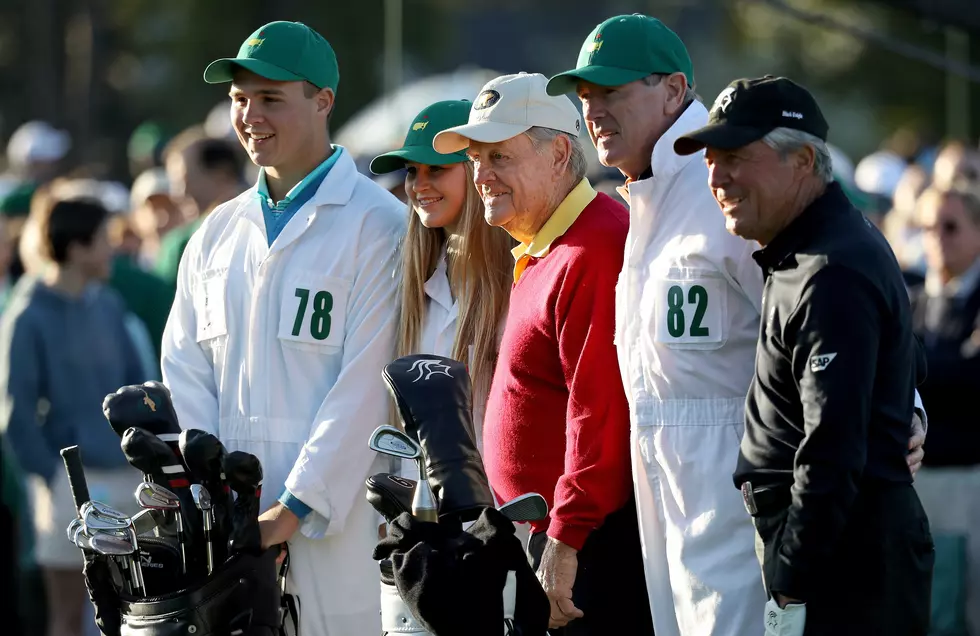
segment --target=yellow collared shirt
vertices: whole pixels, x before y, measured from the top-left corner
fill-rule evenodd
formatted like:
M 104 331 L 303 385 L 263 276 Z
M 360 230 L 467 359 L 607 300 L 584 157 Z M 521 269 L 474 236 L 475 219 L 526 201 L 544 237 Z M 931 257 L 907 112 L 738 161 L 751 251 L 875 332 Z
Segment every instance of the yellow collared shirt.
M 592 187 L 588 179 L 583 178 L 572 190 L 558 206 L 550 217 L 535 235 L 529 244 L 522 243 L 511 250 L 516 261 L 514 269 L 514 284 L 518 282 L 523 272 L 532 258 L 544 258 L 550 251 L 552 244 L 570 228 L 584 210 L 594 199 L 597 193 Z

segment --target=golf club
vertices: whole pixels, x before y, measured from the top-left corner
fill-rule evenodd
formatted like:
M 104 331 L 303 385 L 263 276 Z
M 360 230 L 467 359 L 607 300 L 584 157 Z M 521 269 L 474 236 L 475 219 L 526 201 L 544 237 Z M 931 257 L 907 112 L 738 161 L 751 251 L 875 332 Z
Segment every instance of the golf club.
M 133 546 L 132 552 L 138 553 L 139 547 L 137 535 L 133 520 L 124 514 L 100 502 L 91 501 L 82 506 L 82 525 L 86 534 L 90 537 L 94 537 L 98 533 L 112 533 L 124 531 L 129 534 L 128 542 Z M 138 556 L 132 562 L 130 573 L 134 593 L 144 587 L 141 567 Z
M 187 574 L 187 558 L 186 539 L 180 501 L 174 493 L 161 485 L 150 482 L 141 482 L 134 494 L 139 505 L 143 508 L 152 510 L 173 511 L 176 517 L 177 533 L 177 540 L 181 553 L 182 574 Z
M 526 493 L 515 498 L 500 506 L 497 510 L 511 521 L 517 523 L 523 523 L 533 521 L 538 521 L 544 519 L 548 516 L 548 506 L 543 496 L 537 493 Z
M 227 453 L 225 448 L 215 435 L 196 429 L 186 429 L 180 433 L 178 443 L 183 460 L 193 481 L 202 485 L 206 488 L 211 497 L 212 546 L 215 562 L 222 563 L 226 556 L 226 543 L 231 527 L 231 515 L 232 503 L 231 490 L 226 482 L 223 466 L 224 459 Z
M 208 573 L 210 575 L 214 569 L 214 553 L 212 543 L 212 506 L 210 494 L 206 488 L 199 484 L 192 484 L 190 487 L 195 504 L 202 514 Z
M 131 564 L 129 568 L 132 574 L 132 594 L 139 597 L 144 595 L 142 576 L 139 561 L 139 549 L 130 537 L 108 532 L 95 532 L 88 538 L 90 549 L 104 556 L 125 557 Z
M 143 509 L 132 517 L 132 522 L 138 536 L 141 537 L 158 529 L 166 526 L 167 520 L 165 512 L 153 509 Z M 169 533 L 173 535 L 173 530 Z
M 78 528 L 82 527 L 81 519 L 76 518 L 72 520 L 67 528 L 67 535 L 70 542 L 74 543 L 74 534 Z
M 256 553 L 261 552 L 261 536 L 258 518 L 263 474 L 260 461 L 252 454 L 240 451 L 233 451 L 225 456 L 223 464 L 224 473 L 229 487 L 237 494 L 232 513 L 232 529 L 229 540 L 229 549 L 234 552 L 245 551 Z
M 423 521 L 438 522 L 438 510 L 434 495 L 428 481 L 424 476 L 424 460 L 420 446 L 409 436 L 404 432 L 391 426 L 384 425 L 377 428 L 370 437 L 369 447 L 376 452 L 405 459 L 416 460 L 419 472 L 419 476 L 412 503 L 412 515 Z

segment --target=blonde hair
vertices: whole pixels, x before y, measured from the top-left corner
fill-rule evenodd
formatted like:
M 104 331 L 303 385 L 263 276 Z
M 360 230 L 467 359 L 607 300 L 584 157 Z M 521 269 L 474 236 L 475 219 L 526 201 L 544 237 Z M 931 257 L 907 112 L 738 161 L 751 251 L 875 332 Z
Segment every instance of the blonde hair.
M 473 183 L 473 167 L 468 161 L 464 165 L 467 182 L 467 188 L 458 226 L 458 234 L 450 238 L 447 247 L 448 272 L 449 283 L 459 307 L 456 333 L 451 358 L 467 363 L 473 387 L 474 404 L 486 399 L 497 358 L 499 327 L 506 310 L 512 279 L 513 263 L 510 250 L 516 243 L 504 230 L 490 226 L 485 220 L 483 204 Z M 398 330 L 397 349 L 399 357 L 423 352 L 418 352 L 427 303 L 424 285 L 436 270 L 445 238 L 443 229 L 425 228 L 409 203 L 409 222 L 402 249 L 401 313 Z

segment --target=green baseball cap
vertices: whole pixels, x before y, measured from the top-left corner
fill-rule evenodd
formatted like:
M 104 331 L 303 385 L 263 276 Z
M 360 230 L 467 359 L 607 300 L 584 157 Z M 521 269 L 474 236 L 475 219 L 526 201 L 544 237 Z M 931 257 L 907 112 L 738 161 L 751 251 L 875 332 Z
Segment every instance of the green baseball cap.
M 414 119 L 406 135 L 405 142 L 401 148 L 378 156 L 371 161 L 370 170 L 375 174 L 386 174 L 403 168 L 407 161 L 430 165 L 447 165 L 467 161 L 466 149 L 448 154 L 438 153 L 433 147 L 433 139 L 437 133 L 467 123 L 472 104 L 469 100 L 449 100 L 437 102 L 423 109 Z
M 559 95 L 575 91 L 577 84 L 581 79 L 602 86 L 620 86 L 657 73 L 666 74 L 680 72 L 685 75 L 689 86 L 694 86 L 693 65 L 687 50 L 680 38 L 659 20 L 642 14 L 614 16 L 599 24 L 591 33 L 582 45 L 575 68 L 551 77 L 546 90 L 551 95 Z
M 242 67 L 264 78 L 276 81 L 308 81 L 319 88 L 329 88 L 336 91 L 339 80 L 339 71 L 336 55 L 329 43 L 318 33 L 304 24 L 298 22 L 276 21 L 262 26 L 243 42 L 236 57 L 218 59 L 209 64 L 204 73 L 205 81 L 212 84 L 232 81 L 235 68 Z

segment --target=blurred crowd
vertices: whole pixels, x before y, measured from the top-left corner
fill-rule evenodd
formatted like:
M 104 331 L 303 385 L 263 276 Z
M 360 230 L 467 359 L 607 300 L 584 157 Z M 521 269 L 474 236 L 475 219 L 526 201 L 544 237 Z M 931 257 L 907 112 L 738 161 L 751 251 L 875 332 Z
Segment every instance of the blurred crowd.
M 48 366 L 82 367 L 91 377 L 92 393 L 108 393 L 123 384 L 159 378 L 160 343 L 175 290 L 178 264 L 187 242 L 214 206 L 230 199 L 252 185 L 257 175 L 232 130 L 224 103 L 197 125 L 170 136 L 161 125 L 149 121 L 133 131 L 129 146 L 130 176 L 126 183 L 95 178 L 87 166 L 69 164 L 73 142 L 68 134 L 42 121 L 25 122 L 7 141 L 5 169 L 0 177 L 0 312 L 36 311 L 37 333 L 49 344 L 28 352 L 3 348 L 5 320 L 0 325 L 0 379 L 13 386 L 17 374 L 38 373 L 42 383 L 62 376 Z M 933 526 L 938 552 L 937 575 L 954 586 L 965 581 L 967 553 L 977 554 L 980 529 L 980 429 L 968 414 L 972 392 L 980 387 L 980 150 L 974 141 L 952 140 L 935 147 L 897 148 L 892 143 L 863 158 L 852 158 L 832 147 L 834 174 L 852 200 L 887 237 L 906 276 L 917 334 L 927 354 L 929 374 L 920 390 L 929 418 L 924 467 L 915 480 Z M 39 579 L 37 560 L 55 559 L 42 544 L 42 518 L 28 511 L 44 503 L 32 500 L 31 479 L 56 479 L 51 449 L 24 449 L 42 438 L 4 430 L 2 439 L 4 523 L 15 524 L 18 540 L 3 546 L 15 568 L 5 568 L 4 590 L 18 590 L 22 633 L 43 633 L 46 620 L 77 620 L 76 616 L 51 618 L 42 587 L 60 584 Z M 30 308 L 39 300 L 30 281 L 47 276 L 64 295 L 48 301 L 44 312 Z M 588 176 L 597 189 L 615 196 L 623 177 L 598 168 Z M 405 201 L 402 171 L 377 177 L 387 189 Z M 44 409 L 28 404 L 32 418 L 67 407 L 52 400 Z M 84 387 L 73 386 L 62 392 L 67 406 L 80 397 Z M 107 327 L 107 309 L 119 305 L 120 327 Z M 81 216 L 59 202 L 84 201 L 88 222 Z M 105 338 L 126 339 L 127 347 L 107 347 Z M 58 249 L 60 242 L 87 245 L 88 249 Z M 64 540 L 52 510 L 50 524 L 59 540 Z M 355 158 L 364 175 L 371 157 Z M 85 590 L 64 589 L 63 594 L 80 594 L 79 612 Z M 120 463 L 107 460 L 100 466 L 110 471 Z M 89 461 L 98 450 L 82 449 Z M 94 286 L 111 293 L 89 293 Z

